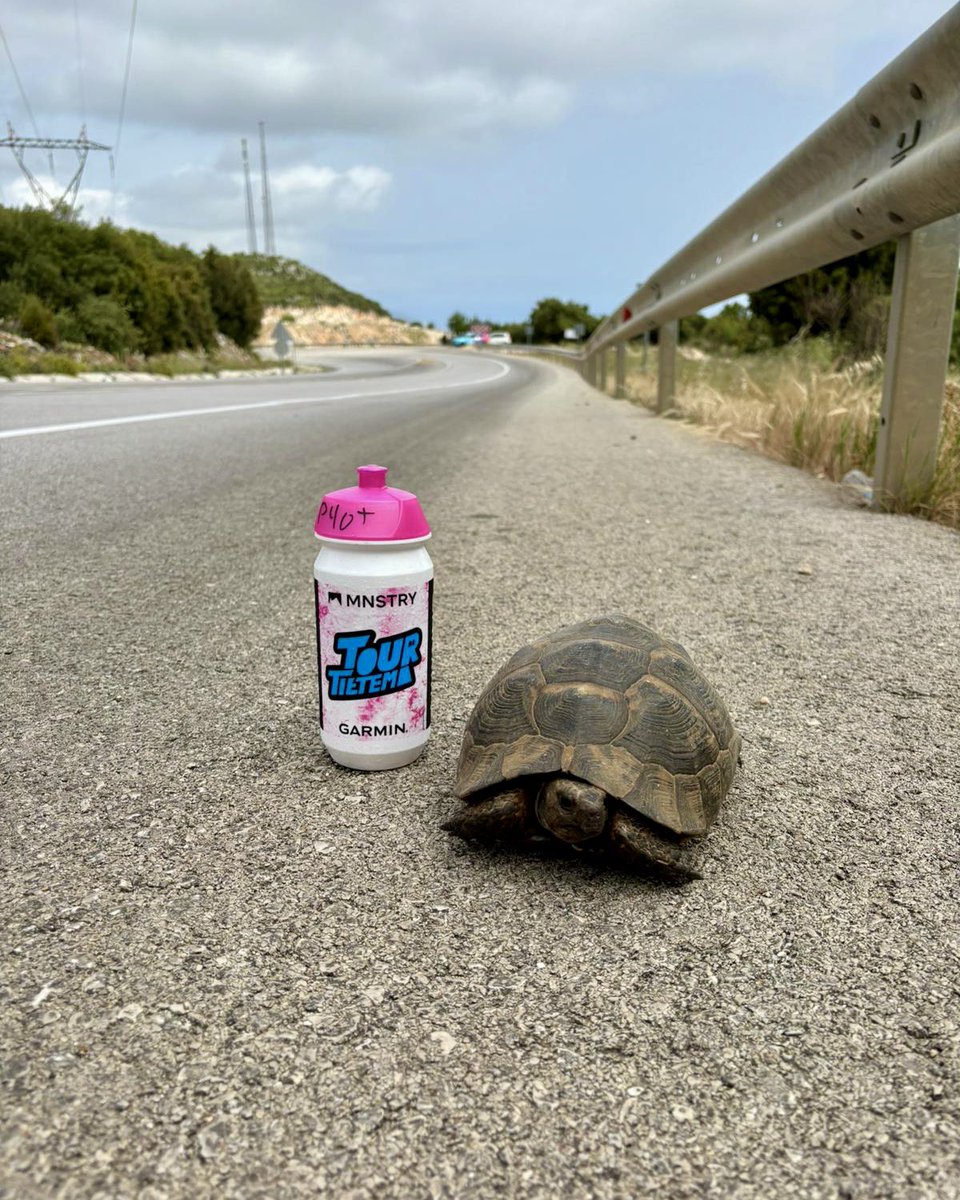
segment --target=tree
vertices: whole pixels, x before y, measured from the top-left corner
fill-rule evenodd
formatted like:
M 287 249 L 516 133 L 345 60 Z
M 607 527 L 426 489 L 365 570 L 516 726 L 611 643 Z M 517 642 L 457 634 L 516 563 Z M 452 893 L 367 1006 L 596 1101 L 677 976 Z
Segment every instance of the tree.
M 148 354 L 214 347 L 218 329 L 244 347 L 259 330 L 261 307 L 256 285 L 246 264 L 213 250 L 201 258 L 184 246 L 173 246 L 142 230 L 118 230 L 106 221 L 93 228 L 43 210 L 0 208 L 0 318 L 16 318 L 30 337 L 53 346 L 61 338 L 87 342 L 120 355 L 137 348 Z
M 892 282 L 896 243 L 889 242 L 750 294 L 750 309 L 755 316 L 764 320 L 775 345 L 781 345 L 802 334 L 831 336 L 845 343 L 859 356 L 876 352 L 883 348 L 888 301 Z
M 592 315 L 587 306 L 551 297 L 539 301 L 532 310 L 529 323 L 533 326 L 533 339 L 538 342 L 561 342 L 565 330 L 582 324 L 585 329 L 585 336 L 589 337 L 600 323 L 602 318 Z
M 467 317 L 459 311 L 455 311 L 448 319 L 448 328 L 451 334 L 455 336 L 461 335 L 467 332 L 470 327 L 470 323 Z
M 263 310 L 252 275 L 244 262 L 240 258 L 222 255 L 211 246 L 204 254 L 202 260 L 211 305 L 218 329 L 241 347 L 248 347 L 260 329 Z
M 680 320 L 680 337 L 682 342 L 691 343 L 708 351 L 719 352 L 752 353 L 769 347 L 773 343 L 766 321 L 739 303 L 727 303 L 720 312 L 712 317 L 705 317 L 701 312 Z

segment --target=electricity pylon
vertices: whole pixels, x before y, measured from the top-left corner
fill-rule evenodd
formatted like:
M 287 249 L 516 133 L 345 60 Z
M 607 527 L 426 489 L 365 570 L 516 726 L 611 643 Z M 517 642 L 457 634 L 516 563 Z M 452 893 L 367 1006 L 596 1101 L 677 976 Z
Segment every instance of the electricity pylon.
M 23 138 L 16 135 L 12 125 L 7 122 L 8 137 L 0 140 L 0 147 L 6 146 L 11 149 L 40 206 L 48 206 L 51 211 L 61 212 L 72 218 L 88 153 L 92 150 L 109 151 L 111 147 L 91 141 L 87 138 L 85 126 L 81 127 L 78 139 L 50 138 Z M 76 152 L 78 163 L 77 170 L 58 199 L 46 190 L 24 161 L 24 152 L 30 149 L 72 149 Z
M 266 150 L 265 127 L 264 121 L 259 121 L 259 128 L 261 163 L 262 188 L 263 227 L 264 253 L 271 256 L 276 254 L 272 208 L 269 184 Z
M 245 188 L 248 253 L 257 254 L 256 230 L 247 143 L 247 139 L 241 138 L 241 149 Z

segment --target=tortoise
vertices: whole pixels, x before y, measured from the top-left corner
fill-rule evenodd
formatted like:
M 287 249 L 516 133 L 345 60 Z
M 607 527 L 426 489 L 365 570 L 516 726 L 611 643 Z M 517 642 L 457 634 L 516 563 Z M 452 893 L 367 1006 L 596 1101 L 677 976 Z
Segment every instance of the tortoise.
M 465 803 L 443 829 L 464 838 L 527 845 L 554 839 L 580 851 L 595 851 L 613 863 L 678 880 L 697 878 L 688 841 L 707 832 L 735 776 L 741 740 L 720 697 L 696 667 L 683 647 L 628 616 L 615 612 L 563 628 L 519 650 L 491 680 L 476 703 L 466 727 L 458 767 L 456 793 Z

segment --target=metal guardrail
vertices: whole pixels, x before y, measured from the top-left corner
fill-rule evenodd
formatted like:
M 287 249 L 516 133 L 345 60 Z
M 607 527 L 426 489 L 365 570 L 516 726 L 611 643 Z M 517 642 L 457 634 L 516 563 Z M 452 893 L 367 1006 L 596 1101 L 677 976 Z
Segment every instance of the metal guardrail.
M 606 350 L 617 347 L 616 384 L 622 390 L 624 342 L 654 328 L 659 330 L 658 411 L 665 411 L 673 402 L 678 320 L 720 300 L 766 287 L 896 237 L 898 241 L 874 484 L 878 507 L 921 496 L 933 480 L 960 257 L 960 3 L 860 90 L 857 95 L 647 280 L 600 325 L 584 348 L 584 374 L 592 383 L 606 374 Z
M 540 356 L 556 357 L 568 362 L 579 362 L 581 355 L 580 349 L 566 349 L 561 346 L 550 344 L 533 344 L 516 343 L 505 346 L 489 347 L 494 351 L 502 353 L 504 352 L 535 355 Z

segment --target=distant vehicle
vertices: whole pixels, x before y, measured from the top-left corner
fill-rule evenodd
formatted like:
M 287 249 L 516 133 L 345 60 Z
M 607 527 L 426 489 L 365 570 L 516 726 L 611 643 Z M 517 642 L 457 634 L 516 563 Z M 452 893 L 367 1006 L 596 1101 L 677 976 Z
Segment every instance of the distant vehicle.
M 466 333 L 452 337 L 450 345 L 455 346 L 471 346 L 475 344 L 476 340 L 475 336 L 470 333 Z
M 489 334 L 488 341 L 489 345 L 508 345 L 512 344 L 512 339 L 511 334 L 507 331 L 494 331 Z

